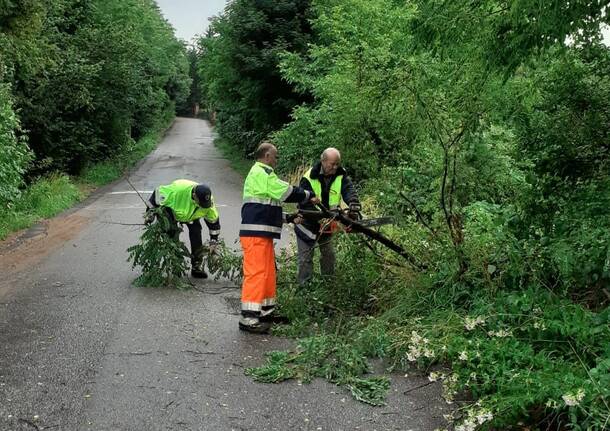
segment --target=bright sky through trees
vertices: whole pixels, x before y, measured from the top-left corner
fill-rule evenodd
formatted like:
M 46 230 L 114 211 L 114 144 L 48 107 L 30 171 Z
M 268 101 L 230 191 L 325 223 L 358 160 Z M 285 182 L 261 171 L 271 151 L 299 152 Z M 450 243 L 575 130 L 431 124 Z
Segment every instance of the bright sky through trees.
M 195 35 L 203 33 L 207 27 L 209 18 L 221 12 L 224 8 L 227 2 L 226 0 L 156 0 L 163 14 L 175 29 L 177 37 L 189 42 Z M 602 31 L 605 44 L 610 46 L 610 28 L 605 27 Z
M 222 11 L 226 4 L 226 0 L 157 0 L 157 3 L 163 14 L 176 30 L 176 36 L 188 42 L 197 34 L 202 34 L 208 26 L 208 19 Z

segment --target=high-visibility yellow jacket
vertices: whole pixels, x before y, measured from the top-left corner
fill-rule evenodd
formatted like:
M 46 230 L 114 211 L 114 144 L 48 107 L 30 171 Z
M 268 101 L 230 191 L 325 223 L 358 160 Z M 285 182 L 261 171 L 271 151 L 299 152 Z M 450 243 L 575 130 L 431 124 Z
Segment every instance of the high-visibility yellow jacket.
M 241 209 L 242 221 L 240 227 L 240 236 L 249 237 L 254 236 L 280 238 L 284 219 L 281 204 L 285 202 L 304 202 L 310 199 L 314 194 L 297 186 L 292 186 L 279 178 L 271 167 L 263 163 L 257 161 L 252 167 L 244 183 L 242 211 Z
M 188 223 L 203 218 L 208 226 L 212 237 L 217 236 L 220 232 L 219 214 L 214 202 L 213 195 L 211 199 L 212 205 L 208 208 L 202 208 L 193 200 L 192 195 L 193 188 L 199 184 L 196 182 L 184 179 L 178 179 L 168 185 L 163 185 L 157 188 L 155 192 L 157 204 L 172 209 L 177 222 Z
M 312 190 L 321 200 L 322 205 L 330 209 L 334 209 L 339 208 L 342 200 L 347 204 L 358 203 L 359 201 L 357 192 L 351 180 L 343 168 L 339 167 L 334 175 L 327 177 L 323 176 L 321 162 L 318 161 L 304 174 L 299 185 L 306 190 Z M 295 226 L 295 232 L 298 238 L 309 244 L 314 243 L 320 234 L 320 225 L 318 221 L 305 219 L 301 224 Z M 317 209 L 312 205 L 307 203 L 298 205 L 300 209 L 311 210 Z

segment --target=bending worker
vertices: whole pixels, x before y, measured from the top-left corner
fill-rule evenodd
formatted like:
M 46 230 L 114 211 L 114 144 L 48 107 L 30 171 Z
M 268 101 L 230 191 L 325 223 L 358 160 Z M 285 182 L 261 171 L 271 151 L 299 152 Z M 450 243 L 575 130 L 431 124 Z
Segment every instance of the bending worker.
M 277 163 L 277 148 L 270 143 L 264 141 L 255 152 L 256 161 L 245 180 L 243 195 L 242 218 L 239 235 L 244 257 L 243 264 L 244 279 L 242 287 L 240 329 L 251 332 L 262 333 L 267 332 L 273 321 L 273 313 L 276 302 L 276 272 L 273 239 L 280 239 L 283 222 L 300 223 L 300 218 L 295 215 L 286 217 L 282 211 L 281 202 L 319 202 L 313 193 L 291 185 L 279 179 L 274 171 Z
M 341 154 L 336 148 L 327 148 L 321 155 L 320 161 L 316 162 L 304 175 L 300 182 L 300 187 L 313 192 L 321 199 L 321 203 L 330 210 L 339 209 L 342 199 L 349 207 L 349 217 L 358 221 L 361 217 L 360 212 L 361 206 L 354 185 L 341 166 Z M 328 226 L 321 226 L 318 221 L 305 218 L 302 223 L 295 225 L 295 232 L 297 237 L 298 257 L 298 284 L 303 285 L 312 277 L 313 267 L 313 256 L 316 244 L 320 247 L 320 264 L 322 276 L 334 276 L 335 254 L 332 238 L 335 224 Z M 307 202 L 299 205 L 299 209 L 308 210 L 316 210 L 315 206 Z
M 210 238 L 210 245 L 212 249 L 217 245 L 220 232 L 219 214 L 215 206 L 211 190 L 209 186 L 184 179 L 178 179 L 168 185 L 162 185 L 155 190 L 148 201 L 155 207 L 163 207 L 172 224 L 184 223 L 188 226 L 191 249 L 191 275 L 196 278 L 206 278 L 207 275 L 204 270 L 203 254 L 202 229 L 200 219 L 203 218 L 209 230 Z M 176 229 L 173 233 L 178 237 L 180 230 L 176 225 Z

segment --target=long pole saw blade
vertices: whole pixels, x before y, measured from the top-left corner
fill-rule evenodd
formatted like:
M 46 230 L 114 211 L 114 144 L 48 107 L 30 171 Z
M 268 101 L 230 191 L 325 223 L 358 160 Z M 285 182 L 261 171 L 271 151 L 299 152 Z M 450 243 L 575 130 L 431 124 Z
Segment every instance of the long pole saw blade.
M 140 193 L 134 186 L 129 179 L 130 178 L 126 176 L 125 179 L 128 184 L 129 184 L 139 197 L 145 205 L 148 209 L 149 207 L 149 203 L 144 199 Z

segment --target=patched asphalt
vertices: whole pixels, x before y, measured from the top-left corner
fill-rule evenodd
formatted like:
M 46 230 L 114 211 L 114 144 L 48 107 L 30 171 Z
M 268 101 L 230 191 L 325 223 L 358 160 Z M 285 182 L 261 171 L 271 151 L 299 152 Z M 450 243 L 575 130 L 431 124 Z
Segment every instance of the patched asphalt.
M 318 380 L 306 385 L 292 380 L 278 384 L 258 384 L 243 373 L 245 368 L 262 364 L 266 352 L 293 346 L 293 340 L 242 333 L 237 328 L 239 289 L 229 282 L 195 281 L 199 290 L 146 289 L 130 287 L 137 274 L 128 264 L 126 249 L 137 242 L 142 227 L 131 225 L 141 222 L 144 205 L 128 183 L 123 180 L 101 189 L 78 207 L 11 240 L 0 247 L 0 430 L 414 430 L 429 431 L 445 426 L 443 415 L 448 412 L 439 384 L 430 384 L 424 376 L 391 374 L 392 383 L 385 407 L 373 407 L 354 400 L 346 389 Z M 221 214 L 222 236 L 227 244 L 236 247 L 243 180 L 213 146 L 214 133 L 206 121 L 178 118 L 158 148 L 131 173 L 130 182 L 140 191 L 148 192 L 179 177 L 210 184 Z

